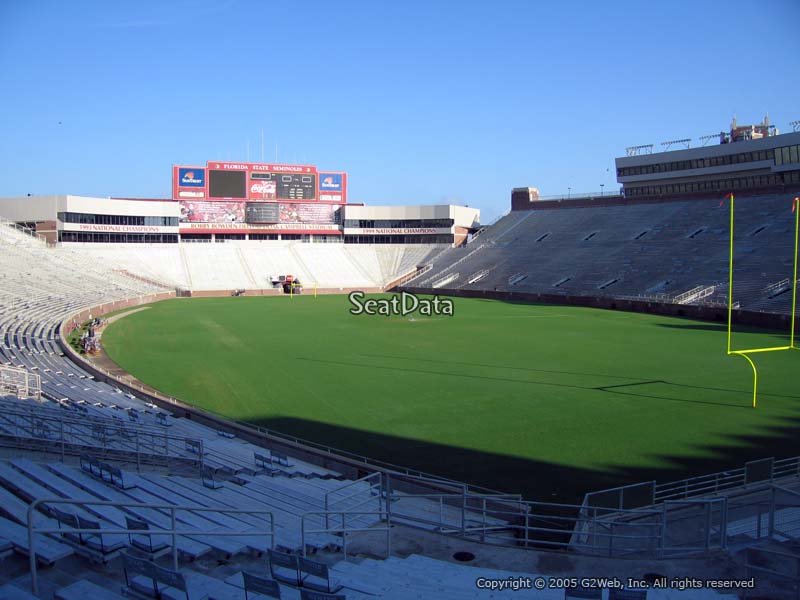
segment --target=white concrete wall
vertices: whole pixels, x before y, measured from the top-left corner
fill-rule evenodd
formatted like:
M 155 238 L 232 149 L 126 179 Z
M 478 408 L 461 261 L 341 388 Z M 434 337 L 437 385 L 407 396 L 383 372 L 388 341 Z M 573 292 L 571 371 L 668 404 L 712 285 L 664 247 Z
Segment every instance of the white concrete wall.
M 345 219 L 381 220 L 442 219 L 451 218 L 450 205 L 432 205 L 430 206 L 344 206 Z
M 0 198 L 0 217 L 17 222 L 37 221 L 56 220 L 59 205 L 66 200 L 66 196 L 62 195 L 38 195 L 40 196 Z
M 157 216 L 180 217 L 180 208 L 178 202 L 161 200 L 130 200 L 63 195 L 39 195 L 27 197 L 0 198 L 0 217 L 15 221 L 33 221 L 56 220 L 58 212 L 73 212 L 89 214 L 104 214 L 134 216 Z
M 68 195 L 63 205 L 59 207 L 59 211 L 98 214 L 106 214 L 132 216 L 157 216 L 180 217 L 180 205 L 177 201 L 154 200 L 130 200 L 87 197 Z
M 476 227 L 480 221 L 480 210 L 468 207 L 452 205 L 432 205 L 428 206 L 344 206 L 344 218 L 348 219 L 369 220 L 409 220 L 432 219 L 444 219 L 451 218 L 455 220 L 455 225 L 463 227 Z
M 450 205 L 451 216 L 454 220 L 454 225 L 458 227 L 477 228 L 480 224 L 480 210 L 464 206 Z

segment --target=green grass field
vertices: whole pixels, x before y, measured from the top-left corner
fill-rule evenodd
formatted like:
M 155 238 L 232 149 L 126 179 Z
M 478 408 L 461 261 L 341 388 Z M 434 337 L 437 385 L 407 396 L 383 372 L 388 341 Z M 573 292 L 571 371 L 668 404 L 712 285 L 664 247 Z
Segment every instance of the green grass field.
M 760 408 L 751 409 L 752 370 L 743 358 L 725 356 L 726 331 L 724 325 L 612 311 L 455 298 L 455 317 L 413 317 L 350 316 L 347 296 L 184 299 L 161 302 L 113 323 L 103 335 L 104 348 L 116 363 L 150 385 L 193 404 L 224 415 L 389 462 L 541 500 L 581 501 L 584 492 L 624 483 L 656 479 L 662 482 L 739 465 L 752 458 L 800 455 L 800 392 L 797 381 L 800 352 L 777 352 L 758 355 Z M 735 333 L 735 348 L 785 344 L 787 336 L 750 331 Z

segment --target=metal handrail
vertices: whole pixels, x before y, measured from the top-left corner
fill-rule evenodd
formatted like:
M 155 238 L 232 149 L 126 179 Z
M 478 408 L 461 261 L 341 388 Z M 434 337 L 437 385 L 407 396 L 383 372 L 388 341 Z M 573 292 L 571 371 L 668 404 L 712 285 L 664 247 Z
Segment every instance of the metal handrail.
M 339 493 L 348 488 L 359 483 L 367 482 L 377 476 L 379 484 L 382 480 L 382 472 L 375 472 L 358 479 L 351 481 L 343 485 L 325 493 L 326 503 L 327 505 L 327 498 L 332 495 Z M 355 493 L 338 500 L 343 500 L 358 494 L 360 492 L 355 492 Z
M 0 365 L 0 393 L 8 394 L 12 394 L 20 399 L 25 398 L 32 398 L 38 401 L 41 396 L 41 376 L 26 369 L 12 366 Z
M 513 531 L 523 535 L 526 542 L 572 547 L 586 545 L 574 542 L 574 533 L 582 531 L 584 536 L 588 535 L 584 527 L 595 524 L 612 524 L 617 528 L 663 527 L 661 521 L 651 523 L 629 522 L 613 519 L 604 519 L 603 515 L 640 519 L 644 517 L 661 519 L 662 511 L 653 509 L 624 509 L 591 507 L 591 515 L 584 514 L 588 507 L 571 504 L 528 501 L 499 497 L 455 493 L 451 494 L 404 494 L 396 498 L 387 497 L 387 511 L 397 520 L 436 527 L 439 531 L 462 535 L 480 534 L 483 542 L 495 531 Z M 401 512 L 391 504 L 409 499 L 427 499 L 439 502 L 439 520 Z M 531 533 L 559 534 L 566 535 L 572 531 L 573 540 L 560 542 L 535 538 Z M 616 539 L 641 538 L 659 541 L 662 535 L 628 536 L 617 532 L 612 537 Z M 444 517 L 445 499 L 450 501 L 447 505 L 456 512 L 449 520 Z M 468 525 L 470 514 L 474 518 L 483 518 L 480 525 Z M 543 510 L 570 511 L 572 515 L 542 513 Z M 498 506 L 489 508 L 486 501 L 494 501 Z M 512 505 L 515 509 L 502 509 L 503 504 Z M 492 522 L 487 521 L 488 516 L 492 518 Z
M 34 596 L 38 594 L 38 579 L 35 546 L 35 534 L 52 534 L 70 531 L 77 533 L 116 534 L 141 534 L 170 535 L 172 543 L 172 561 L 174 570 L 178 570 L 178 553 L 176 539 L 178 535 L 193 535 L 233 537 L 264 535 L 269 538 L 269 548 L 275 549 L 275 532 L 274 515 L 271 511 L 257 510 L 232 509 L 227 507 L 213 507 L 189 505 L 156 504 L 148 503 L 106 501 L 94 500 L 76 500 L 61 498 L 40 498 L 35 500 L 28 506 L 27 517 L 29 564 L 31 575 L 31 590 Z M 166 510 L 170 510 L 170 529 L 154 528 L 146 530 L 119 527 L 106 529 L 58 528 L 47 527 L 39 528 L 34 527 L 33 520 L 37 508 L 43 504 L 64 504 L 86 506 L 106 506 Z M 232 532 L 223 532 L 216 529 L 206 529 L 176 530 L 176 515 L 178 511 L 208 512 L 235 514 L 266 515 L 269 527 L 264 531 Z
M 800 498 L 800 491 L 793 490 L 782 486 L 777 485 L 773 485 L 772 487 L 773 489 L 781 492 L 786 494 L 798 497 L 799 500 Z
M 800 508 L 800 492 L 777 485 L 773 484 L 771 487 L 769 514 L 768 533 L 771 538 L 776 534 L 776 532 L 787 538 L 797 539 L 796 535 L 792 535 L 786 531 L 781 531 L 776 523 L 776 518 L 779 510 L 792 509 L 796 509 Z M 790 496 L 797 499 L 793 504 L 778 506 L 777 497 L 778 491 L 783 495 Z
M 15 439 L 22 443 L 28 441 L 49 443 L 48 451 L 59 452 L 62 457 L 77 454 L 69 447 L 74 446 L 83 446 L 80 452 L 94 455 L 100 452 L 125 452 L 134 455 L 139 470 L 142 459 L 179 460 L 195 460 L 201 468 L 204 461 L 203 452 L 196 458 L 181 455 L 170 451 L 170 446 L 175 449 L 182 448 L 187 440 L 196 441 L 202 450 L 204 444 L 202 439 L 170 435 L 155 428 L 143 431 L 134 423 L 124 421 L 116 422 L 99 418 L 86 421 L 70 417 L 50 415 L 38 415 L 32 411 L 4 409 L 0 418 L 15 428 L 15 432 L 5 432 L 1 436 Z M 127 438 L 116 435 L 123 430 L 132 437 Z M 45 436 L 43 432 L 45 428 L 56 437 Z M 99 427 L 102 427 L 102 437 L 98 438 L 96 434 L 100 433 Z
M 672 499 L 685 499 L 726 490 L 745 485 L 746 481 L 746 466 L 680 480 L 654 485 L 653 502 L 657 503 Z M 776 460 L 773 462 L 769 478 L 756 482 L 761 483 L 794 476 L 800 478 L 800 456 Z M 587 493 L 582 504 L 587 507 L 591 497 L 612 492 L 622 492 L 626 489 L 643 485 L 639 483 Z
M 20 225 L 13 221 L 0 217 L 0 225 L 5 225 L 11 228 L 15 229 L 24 234 L 25 234 L 43 244 L 46 245 L 46 239 L 43 234 L 39 234 L 39 233 L 27 227 Z
M 745 552 L 745 575 L 751 575 L 753 571 L 764 574 L 768 577 L 772 576 L 793 583 L 798 598 L 800 598 L 800 555 L 788 553 L 771 549 L 748 547 Z M 751 554 L 771 556 L 789 559 L 796 561 L 795 570 L 794 574 L 783 572 L 750 562 L 751 558 Z
M 383 486 L 383 476 L 381 472 L 376 472 L 367 475 L 359 479 L 350 482 L 330 491 L 326 492 L 324 498 L 324 506 L 326 514 L 326 528 L 329 524 L 327 515 L 332 509 L 331 503 L 342 502 L 350 498 L 361 495 L 364 491 L 358 490 L 344 497 L 336 498 L 331 501 L 331 496 L 360 483 L 365 483 L 373 479 L 377 478 L 377 484 L 379 488 Z M 375 484 L 371 483 L 368 492 L 371 496 L 357 506 L 362 506 L 373 499 L 371 493 Z M 379 507 L 381 502 L 380 493 L 378 497 Z
M 49 418 L 72 424 L 90 425 L 104 425 L 125 426 L 138 431 L 143 434 L 159 435 L 163 436 L 165 428 L 154 425 L 149 425 L 120 417 L 113 416 L 109 417 L 87 414 L 79 416 L 73 413 L 53 412 L 42 415 L 40 411 L 44 407 L 49 409 L 45 403 L 33 405 L 24 402 L 8 401 L 0 400 L 4 414 L 17 414 L 21 416 L 35 416 L 39 418 Z M 187 436 L 169 436 L 178 439 L 182 439 Z M 59 408 L 52 407 L 51 411 L 59 411 Z M 50 400 L 57 403 L 57 400 Z
M 304 513 L 301 517 L 301 539 L 303 550 L 303 557 L 307 556 L 306 534 L 331 534 L 338 533 L 342 535 L 344 557 L 347 561 L 347 533 L 353 533 L 376 532 L 385 531 L 387 539 L 387 558 L 391 557 L 391 516 L 389 512 L 382 510 L 377 511 L 313 511 Z M 352 517 L 365 515 L 378 516 L 378 522 L 386 522 L 386 526 L 376 526 L 348 528 L 346 521 L 348 515 Z M 306 525 L 307 519 L 312 516 L 323 516 L 326 523 L 325 527 L 321 529 L 308 529 Z M 339 515 L 342 520 L 342 527 L 333 527 L 328 524 L 331 515 Z
M 386 478 L 389 485 L 393 477 L 401 480 L 414 482 L 429 483 L 433 485 L 444 486 L 451 486 L 459 488 L 465 493 L 476 496 L 499 499 L 522 500 L 522 494 L 513 494 L 492 490 L 460 481 L 452 480 L 445 478 L 433 476 L 422 473 L 409 473 L 405 472 L 388 470 L 384 472 Z
M 616 198 L 623 197 L 622 194 L 612 191 L 602 191 L 576 192 L 569 192 L 566 194 L 539 195 L 536 201 L 557 200 L 571 201 L 586 200 L 592 200 Z

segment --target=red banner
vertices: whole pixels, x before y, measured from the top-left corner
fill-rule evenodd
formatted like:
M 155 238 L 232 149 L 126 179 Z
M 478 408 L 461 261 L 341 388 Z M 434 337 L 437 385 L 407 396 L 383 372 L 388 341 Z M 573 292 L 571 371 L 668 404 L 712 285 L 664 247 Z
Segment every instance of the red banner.
M 335 205 L 329 204 L 293 203 L 280 203 L 280 223 L 334 223 L 334 217 Z
M 293 165 L 277 164 L 257 163 L 209 161 L 207 163 L 208 169 L 223 170 L 233 170 L 259 172 L 290 173 L 309 173 L 316 174 L 317 170 L 316 166 L 308 165 Z
M 233 223 L 243 223 L 245 219 L 245 207 L 244 202 L 228 201 L 202 201 L 180 200 L 181 209 L 180 222 Z
M 181 214 L 180 223 L 245 223 L 245 201 L 202 201 L 180 200 Z M 334 224 L 337 205 L 333 204 L 313 203 L 288 203 L 280 202 L 279 207 L 279 222 L 287 224 L 309 223 L 314 224 Z
M 251 201 L 264 201 L 275 200 L 277 197 L 277 185 L 275 181 L 267 181 L 251 180 L 249 183 L 249 191 L 248 196 Z
M 295 223 L 258 224 L 236 223 L 204 223 L 195 222 L 191 223 L 181 223 L 180 228 L 180 233 L 306 233 L 336 235 L 340 235 L 341 231 L 338 225 L 332 224 Z

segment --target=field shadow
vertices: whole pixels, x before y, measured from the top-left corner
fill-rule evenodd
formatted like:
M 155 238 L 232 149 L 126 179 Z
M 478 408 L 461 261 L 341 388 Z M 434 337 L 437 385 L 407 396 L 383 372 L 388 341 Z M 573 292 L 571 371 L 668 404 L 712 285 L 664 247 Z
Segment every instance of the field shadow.
M 654 480 L 663 483 L 740 467 L 748 461 L 767 457 L 786 458 L 800 455 L 800 416 L 785 418 L 783 424 L 765 427 L 763 434 L 730 436 L 724 445 L 708 445 L 698 440 L 696 457 L 662 455 L 653 458 L 671 466 L 658 468 L 624 465 L 618 465 L 608 470 L 589 469 L 379 433 L 292 417 L 273 417 L 249 420 L 253 424 L 393 464 L 508 493 L 521 493 L 525 499 L 548 502 L 581 503 L 586 493 L 617 486 Z M 598 439 L 598 444 L 609 442 Z

